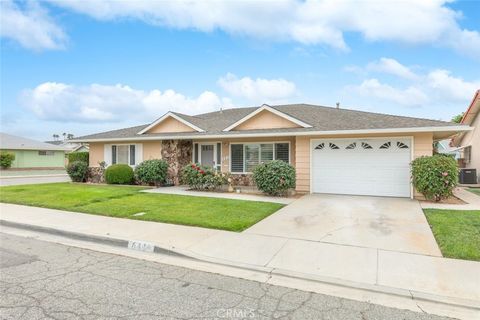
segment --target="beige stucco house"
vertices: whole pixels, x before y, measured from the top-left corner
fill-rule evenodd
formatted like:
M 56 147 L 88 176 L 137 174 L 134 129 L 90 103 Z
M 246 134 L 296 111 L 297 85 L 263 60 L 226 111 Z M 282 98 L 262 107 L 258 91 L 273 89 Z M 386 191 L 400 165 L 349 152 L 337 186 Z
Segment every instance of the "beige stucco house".
M 374 113 L 304 104 L 274 106 L 264 105 L 257 107 L 228 109 L 193 116 L 170 112 L 149 124 L 80 137 L 74 140 L 90 144 L 90 167 L 98 167 L 100 162 L 105 161 L 107 165 L 114 163 L 125 163 L 134 166 L 147 159 L 165 159 L 170 165 L 170 178 L 178 184 L 178 173 L 185 164 L 195 162 L 214 167 L 224 172 L 230 172 L 236 185 L 251 185 L 251 173 L 256 164 L 274 159 L 290 162 L 297 170 L 297 192 L 329 193 L 405 197 L 415 197 L 410 181 L 410 163 L 413 158 L 433 154 L 433 142 L 472 129 L 467 125 L 460 125 L 448 122 Z
M 480 183 L 480 116 L 478 116 L 480 109 L 480 90 L 477 90 L 467 110 L 462 117 L 461 124 L 473 127 L 472 131 L 462 132 L 453 139 L 453 144 L 457 146 L 457 150 L 460 151 L 460 166 L 467 169 L 476 169 L 477 177 L 477 183 Z

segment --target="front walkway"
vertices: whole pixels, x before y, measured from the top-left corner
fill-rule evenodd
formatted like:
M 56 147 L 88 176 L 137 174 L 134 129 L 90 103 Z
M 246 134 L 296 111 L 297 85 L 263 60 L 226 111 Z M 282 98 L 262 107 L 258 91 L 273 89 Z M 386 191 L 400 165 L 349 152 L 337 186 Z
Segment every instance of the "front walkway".
M 471 192 L 466 190 L 462 187 L 457 187 L 454 191 L 454 195 L 465 202 L 465 204 L 450 204 L 438 203 L 426 201 L 421 201 L 420 203 L 422 208 L 426 209 L 427 208 L 437 209 L 456 210 L 480 210 L 480 196 L 477 195 Z
M 334 244 L 247 233 L 239 233 L 160 223 L 108 217 L 1 203 L 0 208 L 2 223 L 25 224 L 58 230 L 68 233 L 127 240 L 141 240 L 197 259 L 281 275 L 287 275 L 308 279 L 319 279 L 319 281 L 374 291 L 382 290 L 422 299 L 434 299 L 456 304 L 467 305 L 480 311 L 480 280 L 478 276 L 479 262 L 459 260 L 387 250 L 346 245 Z
M 220 198 L 241 200 L 254 201 L 267 202 L 271 202 L 283 204 L 288 204 L 296 200 L 298 198 L 292 197 L 287 198 L 283 197 L 274 197 L 258 194 L 235 193 L 221 192 L 213 192 L 199 191 L 189 190 L 187 186 L 173 186 L 171 187 L 163 187 L 152 189 L 143 190 L 142 192 L 151 193 L 169 194 L 180 195 L 203 197 Z

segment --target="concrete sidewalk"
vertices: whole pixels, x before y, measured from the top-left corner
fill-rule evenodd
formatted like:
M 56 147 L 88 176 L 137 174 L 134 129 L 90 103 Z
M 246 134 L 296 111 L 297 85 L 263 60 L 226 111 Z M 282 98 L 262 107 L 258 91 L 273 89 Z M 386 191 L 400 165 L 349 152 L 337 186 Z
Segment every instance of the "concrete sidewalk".
M 259 194 L 238 193 L 220 192 L 215 192 L 197 191 L 191 190 L 186 186 L 172 186 L 170 187 L 163 187 L 151 189 L 144 190 L 141 192 L 150 193 L 167 194 L 192 196 L 201 197 L 220 198 L 252 201 L 269 202 L 284 204 L 289 204 L 294 201 L 298 199 L 298 197 L 276 197 Z
M 205 261 L 286 276 L 317 281 L 342 286 L 420 299 L 467 307 L 480 313 L 480 263 L 476 262 L 413 254 L 370 248 L 333 244 L 244 233 L 239 233 L 160 223 L 114 218 L 55 210 L 6 204 L 0 204 L 0 218 L 3 223 L 21 224 L 53 229 L 94 237 L 104 237 L 116 239 L 145 241 L 162 248 Z

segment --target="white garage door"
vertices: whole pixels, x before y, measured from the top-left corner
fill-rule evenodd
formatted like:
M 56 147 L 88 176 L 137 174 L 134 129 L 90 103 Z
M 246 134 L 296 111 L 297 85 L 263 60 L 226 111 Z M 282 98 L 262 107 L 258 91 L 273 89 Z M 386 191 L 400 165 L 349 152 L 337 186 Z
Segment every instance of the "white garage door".
M 410 180 L 411 142 L 410 138 L 378 138 L 373 139 L 332 139 L 312 140 L 312 191 L 316 193 L 325 193 L 380 196 L 409 197 L 411 193 Z

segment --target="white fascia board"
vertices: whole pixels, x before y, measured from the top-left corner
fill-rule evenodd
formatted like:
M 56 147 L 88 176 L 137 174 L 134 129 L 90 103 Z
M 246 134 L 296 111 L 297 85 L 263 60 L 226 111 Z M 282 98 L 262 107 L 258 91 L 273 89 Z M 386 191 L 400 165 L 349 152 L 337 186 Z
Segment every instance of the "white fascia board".
M 139 132 L 136 134 L 143 134 L 169 117 L 171 117 L 188 126 L 198 132 L 205 132 L 205 131 L 197 126 L 196 126 L 182 118 L 171 112 L 167 112 L 166 114 L 161 117 Z
M 275 114 L 296 124 L 303 127 L 304 128 L 308 128 L 312 127 L 311 125 L 304 122 L 288 115 L 271 107 L 267 105 L 262 105 L 261 107 L 257 108 L 257 109 L 241 119 L 221 131 L 227 132 L 230 131 L 242 123 L 248 120 L 264 110 L 266 110 Z
M 255 133 L 223 134 L 188 135 L 188 134 L 183 135 L 147 136 L 142 136 L 127 138 L 110 138 L 98 139 L 70 140 L 73 142 L 102 142 L 125 141 L 167 140 L 190 139 L 222 139 L 237 138 L 260 137 L 272 137 L 295 136 L 310 136 L 341 135 L 376 134 L 403 133 L 441 132 L 463 132 L 473 130 L 473 127 L 467 126 L 451 126 L 447 127 L 425 127 L 403 128 L 372 129 L 350 130 L 311 131 L 300 131 L 278 132 Z

